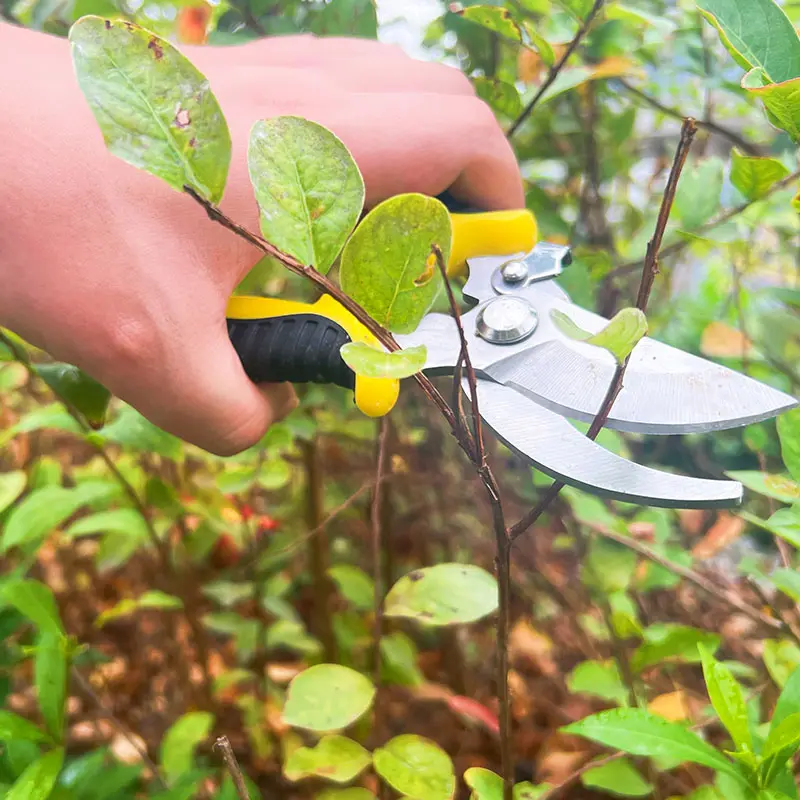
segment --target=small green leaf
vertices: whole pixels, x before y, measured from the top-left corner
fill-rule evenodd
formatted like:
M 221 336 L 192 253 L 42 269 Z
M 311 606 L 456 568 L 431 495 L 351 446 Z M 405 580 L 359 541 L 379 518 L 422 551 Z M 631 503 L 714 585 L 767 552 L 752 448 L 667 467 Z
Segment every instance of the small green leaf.
M 329 0 L 320 11 L 315 14 L 311 21 L 311 31 L 318 36 L 341 36 L 377 39 L 378 33 L 378 21 L 375 0 Z
M 786 503 L 794 503 L 800 500 L 800 484 L 783 475 L 773 474 L 757 471 L 734 471 L 726 472 L 732 478 L 740 482 L 748 489 Z
M 314 748 L 301 747 L 291 753 L 284 764 L 283 773 L 291 781 L 295 782 L 307 777 L 317 777 L 338 783 L 346 783 L 354 779 L 370 764 L 372 759 L 370 753 L 359 744 L 351 739 L 338 735 L 329 735 L 322 738 Z
M 446 563 L 414 571 L 403 577 L 394 585 L 385 598 L 385 615 L 391 617 L 407 617 L 429 625 L 438 626 L 471 622 L 486 616 L 498 608 L 498 589 L 494 577 L 479 567 L 467 564 Z
M 800 647 L 788 639 L 782 640 L 768 640 L 764 641 L 763 660 L 771 677 L 780 688 L 784 688 L 793 674 L 800 666 Z
M 185 714 L 176 721 L 166 732 L 161 743 L 160 762 L 168 781 L 173 782 L 192 768 L 195 750 L 199 744 L 208 737 L 214 723 L 214 717 L 211 713 L 194 711 Z
M 350 668 L 335 664 L 319 664 L 303 671 L 292 680 L 289 686 L 283 717 L 285 723 L 292 726 L 322 732 L 339 730 L 347 727 L 363 715 L 371 706 L 376 690 L 368 678 Z
M 147 536 L 147 527 L 144 519 L 138 511 L 126 507 L 97 512 L 83 517 L 72 524 L 63 532 L 65 536 L 72 538 L 103 533 L 115 533 L 143 539 Z
M 18 740 L 25 740 L 35 742 L 42 742 L 49 741 L 50 737 L 38 727 L 31 722 L 9 711 L 0 709 L 0 742 L 6 742 Z
M 0 586 L 0 598 L 15 608 L 38 627 L 40 631 L 62 636 L 65 634 L 56 603 L 52 592 L 46 585 L 31 579 L 8 580 Z
M 699 764 L 727 773 L 738 780 L 742 779 L 732 764 L 710 745 L 682 726 L 640 709 L 615 709 L 590 716 L 563 729 L 567 733 L 584 737 L 609 747 L 617 748 L 633 755 L 672 759 Z
M 425 678 L 417 663 L 418 652 L 414 643 L 407 635 L 400 631 L 396 631 L 381 638 L 380 645 L 382 660 L 382 671 L 385 682 L 393 684 L 407 686 L 420 686 L 425 682 Z
M 783 460 L 786 467 L 795 480 L 800 482 L 800 408 L 794 408 L 778 417 L 777 426 Z
M 127 598 L 120 601 L 113 607 L 102 612 L 95 621 L 95 626 L 99 628 L 111 621 L 130 614 L 141 609 L 178 609 L 183 607 L 182 601 L 176 597 L 157 590 L 150 590 L 145 592 L 139 598 Z
M 58 397 L 64 399 L 82 413 L 90 425 L 95 428 L 99 428 L 104 424 L 111 395 L 106 388 L 78 368 L 68 364 L 56 363 L 37 365 L 36 371 Z
M 118 444 L 127 450 L 152 453 L 174 460 L 180 460 L 183 450 L 181 440 L 164 431 L 153 424 L 130 406 L 123 406 L 118 415 L 96 435 L 102 440 Z
M 775 183 L 787 176 L 790 172 L 778 159 L 746 156 L 733 147 L 732 156 L 731 181 L 746 199 L 753 201 L 765 196 Z
M 792 671 L 789 677 L 786 681 L 775 707 L 771 722 L 771 727 L 775 728 L 787 717 L 794 714 L 800 713 L 800 666 Z
M 792 24 L 782 9 L 772 0 L 698 0 L 697 4 L 704 17 L 717 28 L 725 46 L 740 66 L 748 70 L 757 67 L 762 68 L 772 82 L 782 82 L 800 76 L 800 42 Z
M 502 7 L 486 5 L 472 5 L 458 12 L 460 16 L 507 39 L 520 43 L 522 42 L 522 33 L 521 28 L 508 9 Z
M 376 749 L 374 753 L 374 764 L 376 772 L 395 790 L 416 800 L 452 800 L 456 783 L 452 761 L 445 751 L 433 742 L 423 737 L 414 735 L 401 735 L 392 739 L 383 747 Z
M 800 573 L 794 570 L 786 568 L 782 568 L 776 570 L 769 575 L 770 579 L 778 589 L 791 598 L 796 602 L 800 602 Z
M 615 796 L 632 797 L 649 797 L 653 790 L 652 784 L 645 780 L 630 762 L 625 759 L 619 759 L 609 763 L 589 770 L 581 776 L 581 782 L 585 787 L 602 791 Z
M 584 342 L 607 350 L 614 356 L 618 363 L 622 363 L 632 351 L 635 346 L 647 333 L 648 327 L 646 317 L 643 312 L 635 308 L 626 308 L 618 312 L 603 329 L 595 334 L 587 332 L 574 323 L 564 312 L 554 309 L 550 313 L 553 321 L 563 334 L 575 340 Z
M 635 651 L 631 660 L 631 666 L 635 671 L 640 672 L 648 667 L 668 659 L 677 659 L 691 663 L 699 661 L 698 645 L 702 645 L 714 652 L 719 646 L 722 637 L 715 633 L 677 624 L 652 625 L 645 632 L 645 642 Z
M 714 709 L 739 750 L 744 752 L 753 753 L 753 744 L 744 695 L 740 686 L 728 668 L 714 658 L 707 648 L 700 644 L 698 648 L 700 653 L 707 690 Z
M 0 432 L 0 447 L 20 434 L 43 429 L 50 429 L 68 431 L 72 433 L 80 433 L 81 429 L 77 422 L 71 417 L 61 403 L 56 403 L 38 408 L 26 414 L 16 423 Z
M 516 118 L 521 112 L 523 108 L 522 101 L 518 89 L 512 84 L 492 78 L 481 76 L 472 81 L 477 95 L 489 105 L 493 111 L 511 119 Z
M 67 674 L 69 663 L 66 646 L 68 641 L 61 635 L 45 631 L 40 634 L 37 644 L 35 662 L 35 681 L 40 709 L 49 731 L 57 742 L 63 741 L 64 731 L 64 720 L 67 685 Z
M 800 747 L 800 713 L 795 713 L 786 717 L 777 725 L 772 726 L 762 752 L 762 762 L 759 768 L 759 772 L 763 780 L 763 785 L 770 785 L 780 769 L 784 767 L 787 761 Z
M 427 358 L 427 349 L 425 345 L 419 345 L 393 352 L 389 352 L 362 342 L 348 342 L 341 347 L 341 354 L 342 358 L 352 371 L 359 375 L 372 378 L 391 378 L 400 379 L 412 376 L 423 369 Z
M 607 661 L 585 661 L 578 665 L 567 677 L 567 686 L 570 692 L 595 696 L 619 705 L 627 705 L 628 697 L 628 692 L 621 678 L 618 667 L 614 660 Z
M 741 87 L 762 101 L 769 120 L 773 125 L 786 131 L 793 140 L 798 141 L 800 137 L 800 104 L 798 100 L 800 96 L 800 78 L 777 83 L 773 83 L 768 80 L 762 69 L 756 68 L 747 73 L 741 80 Z
M 251 132 L 248 154 L 250 176 L 260 210 L 261 229 L 266 239 L 301 262 L 324 274 L 328 272 L 358 220 L 364 201 L 364 182 L 352 156 L 343 143 L 330 131 L 318 124 L 298 117 L 285 116 L 257 122 Z
M 15 470 L 0 474 L 0 514 L 4 511 L 17 499 L 24 489 L 27 481 L 26 473 L 22 470 Z
M 375 795 L 365 789 L 357 787 L 342 789 L 327 789 L 316 796 L 315 800 L 376 800 Z
M 94 114 L 109 150 L 123 160 L 160 178 L 180 192 L 187 184 L 208 201 L 217 204 L 223 195 L 231 153 L 230 134 L 220 107 L 205 78 L 181 53 L 165 40 L 126 20 L 108 20 L 88 15 L 75 23 L 69 35 L 78 82 Z
M 340 564 L 332 567 L 328 570 L 328 574 L 337 586 L 340 592 L 350 604 L 358 610 L 367 611 L 373 609 L 374 599 L 374 584 L 371 577 L 366 574 L 362 569 L 348 564 Z
M 710 158 L 701 162 L 692 169 L 685 169 L 679 182 L 674 203 L 674 212 L 684 229 L 691 231 L 700 227 L 709 220 L 718 211 L 723 181 L 723 162 L 717 158 Z
M 367 214 L 345 246 L 340 266 L 340 282 L 343 290 L 358 303 L 379 323 L 393 332 L 412 333 L 436 299 L 442 285 L 442 279 L 432 252 L 432 245 L 438 245 L 447 264 L 450 251 L 452 232 L 450 216 L 444 205 L 436 199 L 419 194 L 401 194 L 384 201 Z
M 47 753 L 27 767 L 4 796 L 4 800 L 46 800 L 50 795 L 56 783 L 64 761 L 64 748 L 58 748 Z
M 483 768 L 470 768 L 464 772 L 464 780 L 471 789 L 470 800 L 503 800 L 503 782 L 501 777 L 495 773 Z M 513 800 L 534 800 L 544 794 L 551 788 L 547 785 L 535 786 L 528 782 L 522 782 L 513 786 Z

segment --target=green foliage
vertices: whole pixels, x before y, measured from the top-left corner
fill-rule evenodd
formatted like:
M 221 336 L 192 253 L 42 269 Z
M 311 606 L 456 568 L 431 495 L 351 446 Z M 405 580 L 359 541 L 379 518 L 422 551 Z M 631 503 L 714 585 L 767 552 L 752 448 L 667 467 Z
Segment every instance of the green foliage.
M 64 741 L 65 709 L 67 690 L 69 659 L 67 648 L 67 640 L 60 634 L 44 631 L 40 635 L 36 646 L 35 667 L 35 682 L 38 698 L 38 702 L 48 730 L 56 742 Z
M 382 747 L 376 749 L 373 755 L 375 770 L 382 779 L 399 793 L 422 800 L 451 800 L 456 784 L 453 764 L 446 752 L 433 742 L 421 736 L 405 734 L 393 738 Z
M 349 367 L 357 374 L 372 378 L 404 378 L 412 376 L 423 369 L 427 358 L 427 349 L 425 345 L 414 346 L 394 352 L 388 352 L 361 342 L 349 342 L 342 346 L 341 351 L 342 358 Z
M 567 685 L 570 692 L 595 696 L 618 705 L 626 705 L 628 700 L 628 692 L 621 678 L 616 662 L 612 661 L 584 661 L 576 667 L 567 677 Z
M 5 800 L 45 800 L 50 796 L 62 767 L 64 759 L 64 748 L 57 748 L 47 753 L 27 767 L 5 795 Z
M 102 612 L 98 617 L 95 623 L 96 627 L 102 627 L 109 622 L 132 613 L 140 609 L 179 609 L 183 607 L 182 601 L 178 598 L 157 590 L 151 590 L 144 593 L 139 597 L 123 599 L 114 606 Z
M 500 776 L 484 768 L 470 768 L 464 772 L 464 780 L 471 790 L 470 800 L 502 800 L 503 794 L 503 782 Z M 551 788 L 546 785 L 536 787 L 528 782 L 514 784 L 513 791 L 513 800 L 534 800 L 546 792 Z
M 611 353 L 620 364 L 628 357 L 637 343 L 647 334 L 647 321 L 643 312 L 634 308 L 620 310 L 602 330 L 595 334 L 591 334 L 578 326 L 563 312 L 555 309 L 550 312 L 552 320 L 563 333 L 570 338 L 600 347 Z
M 285 723 L 292 726 L 320 732 L 336 731 L 347 727 L 361 717 L 371 706 L 376 689 L 366 677 L 350 668 L 335 664 L 319 664 L 301 672 L 290 684 L 282 716 Z
M 671 659 L 676 659 L 691 662 L 700 660 L 698 653 L 698 644 L 715 651 L 722 639 L 718 634 L 680 625 L 667 624 L 652 626 L 645 631 L 645 642 L 634 652 L 631 664 L 634 670 L 641 671 L 652 665 Z
M 41 632 L 63 637 L 64 631 L 52 591 L 46 586 L 38 581 L 27 579 L 20 580 L 7 580 L 0 584 L 0 598 L 7 604 L 12 606 L 38 627 Z
M 714 709 L 733 740 L 738 750 L 744 753 L 753 753 L 753 742 L 750 730 L 744 695 L 741 688 L 728 668 L 716 660 L 706 648 L 701 645 L 699 646 L 706 685 Z
M 217 203 L 223 195 L 230 159 L 231 143 L 226 121 L 207 81 L 196 68 L 167 41 L 127 21 L 85 17 L 71 27 L 70 36 L 74 63 L 79 82 L 111 152 L 132 165 L 150 172 L 178 190 L 187 185 L 210 202 Z
M 346 147 L 334 134 L 320 125 L 298 117 L 278 117 L 257 122 L 251 132 L 248 154 L 250 176 L 259 206 L 261 230 L 266 239 L 305 265 L 313 267 L 324 274 L 328 272 L 358 220 L 364 201 L 364 183 L 358 168 Z
M 322 738 L 314 748 L 301 747 L 291 753 L 283 767 L 284 774 L 291 782 L 314 776 L 338 783 L 346 783 L 351 781 L 371 764 L 371 754 L 358 743 L 344 736 L 330 735 Z
M 446 263 L 450 252 L 452 232 L 449 214 L 443 204 L 437 200 L 417 194 L 403 194 L 384 201 L 369 212 L 345 246 L 340 269 L 341 288 L 368 312 L 372 318 L 393 332 L 411 333 L 433 304 L 441 288 L 442 280 L 431 249 L 435 245 L 439 247 Z
M 416 570 L 401 578 L 391 589 L 385 598 L 385 615 L 391 617 L 406 617 L 427 625 L 438 626 L 472 622 L 494 612 L 498 605 L 497 584 L 490 574 L 471 564 L 440 564 L 435 566 Z
M 108 390 L 96 381 L 76 367 L 68 364 L 44 364 L 37 366 L 36 371 L 59 398 L 62 398 L 83 414 L 89 424 L 96 429 L 104 424 L 110 399 L 110 394 Z
M 27 478 L 26 473 L 22 470 L 14 470 L 0 475 L 0 512 L 4 511 L 17 499 L 24 489 L 27 482 Z
M 588 788 L 604 791 L 613 796 L 632 797 L 646 797 L 652 793 L 653 787 L 627 759 L 619 759 L 609 763 L 589 770 L 581 776 L 581 782 Z
M 752 157 L 743 155 L 734 147 L 732 154 L 731 181 L 747 200 L 757 200 L 766 195 L 776 182 L 786 177 L 790 173 L 783 163 L 774 158 Z
M 167 778 L 171 782 L 176 780 L 188 772 L 192 764 L 195 750 L 209 735 L 214 724 L 214 716 L 207 712 L 189 712 L 176 721 L 165 734 L 161 744 L 160 759 L 160 764 Z

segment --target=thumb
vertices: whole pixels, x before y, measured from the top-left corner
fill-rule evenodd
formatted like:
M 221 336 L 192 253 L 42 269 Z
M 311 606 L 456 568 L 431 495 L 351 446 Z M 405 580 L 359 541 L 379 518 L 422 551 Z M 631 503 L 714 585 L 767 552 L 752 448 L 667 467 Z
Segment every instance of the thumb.
M 148 419 L 169 432 L 216 455 L 225 456 L 233 455 L 255 444 L 273 423 L 280 420 L 297 406 L 297 398 L 290 383 L 255 385 L 247 376 L 226 332 L 216 331 L 216 335 L 208 335 L 208 341 L 194 343 L 175 354 L 179 363 L 171 367 L 167 375 L 155 376 L 160 385 L 149 387 L 149 391 L 129 400 Z

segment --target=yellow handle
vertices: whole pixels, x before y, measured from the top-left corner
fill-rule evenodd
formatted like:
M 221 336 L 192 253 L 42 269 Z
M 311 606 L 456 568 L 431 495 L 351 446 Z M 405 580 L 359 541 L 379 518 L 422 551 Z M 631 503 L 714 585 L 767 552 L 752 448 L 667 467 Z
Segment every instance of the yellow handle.
M 464 213 L 451 213 L 453 234 L 451 253 L 448 266 L 448 275 L 457 275 L 462 274 L 466 259 L 484 256 L 502 256 L 531 251 L 537 240 L 537 225 L 534 215 L 526 209 L 505 211 Z

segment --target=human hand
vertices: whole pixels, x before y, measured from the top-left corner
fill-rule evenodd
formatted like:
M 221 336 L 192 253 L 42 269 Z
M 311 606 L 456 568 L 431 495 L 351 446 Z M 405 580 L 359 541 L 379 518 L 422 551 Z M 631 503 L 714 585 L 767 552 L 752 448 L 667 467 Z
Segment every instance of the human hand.
M 229 295 L 260 255 L 253 248 L 207 220 L 202 210 L 185 197 L 108 154 L 74 77 L 67 42 L 0 24 L 0 90 L 8 112 L 0 124 L 6 146 L 0 153 L 0 212 L 4 221 L 0 231 L 0 322 L 63 361 L 75 363 L 162 428 L 215 453 L 233 454 L 257 441 L 271 423 L 294 407 L 294 393 L 288 384 L 255 386 L 246 376 L 227 337 L 224 312 Z M 233 153 L 227 188 L 221 206 L 230 217 L 256 230 L 258 214 L 247 174 L 246 151 L 250 128 L 255 120 L 289 113 L 312 119 L 333 130 L 348 145 L 365 177 L 368 205 L 404 191 L 435 195 L 450 187 L 456 196 L 484 209 L 522 207 L 524 199 L 516 161 L 488 107 L 475 97 L 466 78 L 451 68 L 413 61 L 396 48 L 362 40 L 324 39 L 302 36 L 265 40 L 234 48 L 184 48 L 184 52 L 208 78 L 232 129 Z

